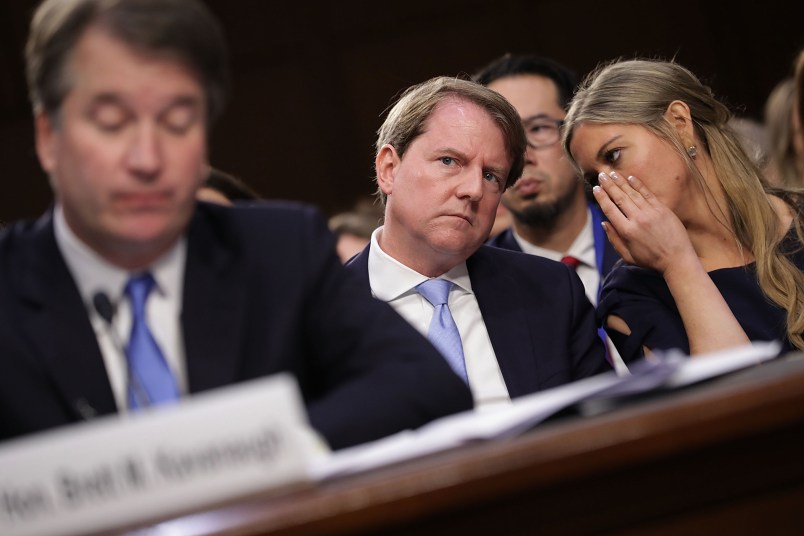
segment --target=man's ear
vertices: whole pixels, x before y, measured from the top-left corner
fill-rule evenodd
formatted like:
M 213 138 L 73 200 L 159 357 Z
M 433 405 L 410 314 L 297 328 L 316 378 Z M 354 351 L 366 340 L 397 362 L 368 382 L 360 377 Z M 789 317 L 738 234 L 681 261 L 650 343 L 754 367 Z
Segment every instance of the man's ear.
M 57 143 L 57 135 L 56 128 L 50 116 L 46 112 L 38 111 L 35 116 L 35 142 L 36 150 L 41 166 L 48 175 L 53 172 L 56 163 Z
M 386 195 L 391 195 L 395 176 L 401 161 L 394 147 L 389 144 L 385 144 L 380 149 L 375 160 L 375 168 L 378 185 L 382 192 Z
M 669 105 L 664 115 L 666 120 L 674 127 L 685 145 L 695 145 L 695 135 L 693 122 L 691 117 L 691 113 L 688 105 L 682 101 L 678 100 L 674 100 Z

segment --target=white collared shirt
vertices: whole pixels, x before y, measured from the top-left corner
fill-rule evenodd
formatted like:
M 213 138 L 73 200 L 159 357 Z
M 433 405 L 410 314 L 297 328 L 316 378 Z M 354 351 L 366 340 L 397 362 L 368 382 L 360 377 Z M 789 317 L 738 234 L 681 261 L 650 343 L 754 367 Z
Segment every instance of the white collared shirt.
M 558 252 L 534 245 L 524 239 L 512 227 L 513 235 L 523 252 L 557 261 L 561 261 L 562 256 L 569 255 L 578 259 L 581 263 L 576 267 L 576 272 L 584 285 L 585 293 L 593 305 L 597 306 L 600 275 L 597 268 L 591 212 L 587 208 L 587 219 L 583 228 L 566 252 Z
M 131 307 L 124 293 L 125 285 L 132 274 L 107 262 L 78 238 L 72 231 L 66 221 L 61 206 L 57 205 L 54 212 L 54 231 L 57 244 L 76 283 L 87 310 L 98 341 L 106 369 L 119 411 L 124 412 L 127 408 L 127 364 L 124 350 L 129 338 L 132 321 Z M 186 256 L 186 239 L 182 238 L 149 268 L 156 283 L 146 303 L 146 313 L 149 327 L 177 381 L 181 393 L 187 393 L 187 379 L 184 347 L 180 320 L 183 286 L 183 278 Z M 115 313 L 110 326 L 97 312 L 92 299 L 99 293 L 105 293 L 113 305 Z
M 466 264 L 464 261 L 439 277 L 455 284 L 449 293 L 448 305 L 461 337 L 469 383 L 477 409 L 483 410 L 511 402 L 476 298 L 473 292 Z M 434 308 L 414 287 L 429 278 L 397 261 L 382 250 L 378 242 L 378 237 L 382 230 L 381 226 L 372 233 L 368 262 L 369 281 L 373 295 L 378 299 L 388 302 L 395 310 L 421 333 L 427 335 Z

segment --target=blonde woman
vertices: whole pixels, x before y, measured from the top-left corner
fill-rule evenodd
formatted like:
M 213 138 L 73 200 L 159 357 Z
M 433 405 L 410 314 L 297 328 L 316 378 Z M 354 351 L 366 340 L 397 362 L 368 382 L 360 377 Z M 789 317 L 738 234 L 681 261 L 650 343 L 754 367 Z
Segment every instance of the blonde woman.
M 804 286 L 800 199 L 790 191 L 770 189 L 727 125 L 731 114 L 690 71 L 673 62 L 630 60 L 604 65 L 589 76 L 575 96 L 567 116 L 562 140 L 565 152 L 584 177 L 594 185 L 594 194 L 608 220 L 603 224 L 608 237 L 625 261 L 613 270 L 604 283 L 598 314 L 625 361 L 632 361 L 653 350 L 679 348 L 693 355 L 737 346 L 753 340 L 781 340 L 785 351 L 804 348 Z

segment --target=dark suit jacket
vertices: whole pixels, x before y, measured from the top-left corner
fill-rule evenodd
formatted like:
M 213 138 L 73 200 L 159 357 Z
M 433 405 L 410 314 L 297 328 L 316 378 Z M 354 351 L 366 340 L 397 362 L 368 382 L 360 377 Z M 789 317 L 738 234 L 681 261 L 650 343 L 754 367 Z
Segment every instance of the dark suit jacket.
M 184 336 L 189 389 L 192 393 L 287 370 L 297 376 L 311 422 L 335 448 L 371 440 L 407 428 L 413 428 L 443 415 L 472 408 L 471 394 L 429 343 L 386 304 L 368 297 L 354 277 L 342 269 L 334 250 L 335 241 L 320 214 L 312 208 L 277 204 L 233 209 L 200 203 L 189 227 L 181 322 Z M 56 244 L 50 214 L 35 222 L 17 224 L 0 232 L 0 440 L 82 420 L 94 412 L 102 416 L 117 410 L 97 341 L 78 290 Z
M 616 262 L 620 259 L 619 255 L 602 232 L 595 233 L 595 239 L 602 242 L 603 257 L 601 277 L 601 281 L 609 273 Z M 488 245 L 508 250 L 521 252 L 523 251 L 514 237 L 512 228 L 508 228 L 487 241 Z M 591 204 L 590 209 L 597 212 L 598 219 L 604 218 L 599 208 Z M 596 243 L 596 249 L 601 247 Z
M 561 263 L 535 256 L 507 251 L 487 246 L 482 247 L 466 261 L 471 283 L 509 394 L 513 398 L 570 382 L 611 369 L 605 358 L 605 350 L 597 334 L 593 308 L 576 273 Z M 349 261 L 347 268 L 359 275 L 366 293 L 371 293 L 368 266 L 369 246 Z

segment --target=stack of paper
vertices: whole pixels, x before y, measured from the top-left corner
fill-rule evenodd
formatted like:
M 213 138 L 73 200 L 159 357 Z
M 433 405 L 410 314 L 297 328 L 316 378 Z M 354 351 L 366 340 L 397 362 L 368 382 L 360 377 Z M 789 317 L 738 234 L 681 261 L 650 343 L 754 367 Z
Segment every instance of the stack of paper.
M 328 458 L 315 463 L 311 468 L 313 479 L 322 480 L 359 472 L 426 455 L 473 442 L 516 436 L 564 409 L 579 403 L 605 403 L 639 394 L 678 388 L 751 366 L 775 358 L 781 349 L 778 342 L 754 344 L 691 358 L 677 351 L 656 354 L 631 366 L 629 375 L 619 376 L 613 371 L 516 399 L 509 405 L 489 412 L 467 412 L 440 419 L 414 431 L 407 431 L 367 444 L 340 451 Z

